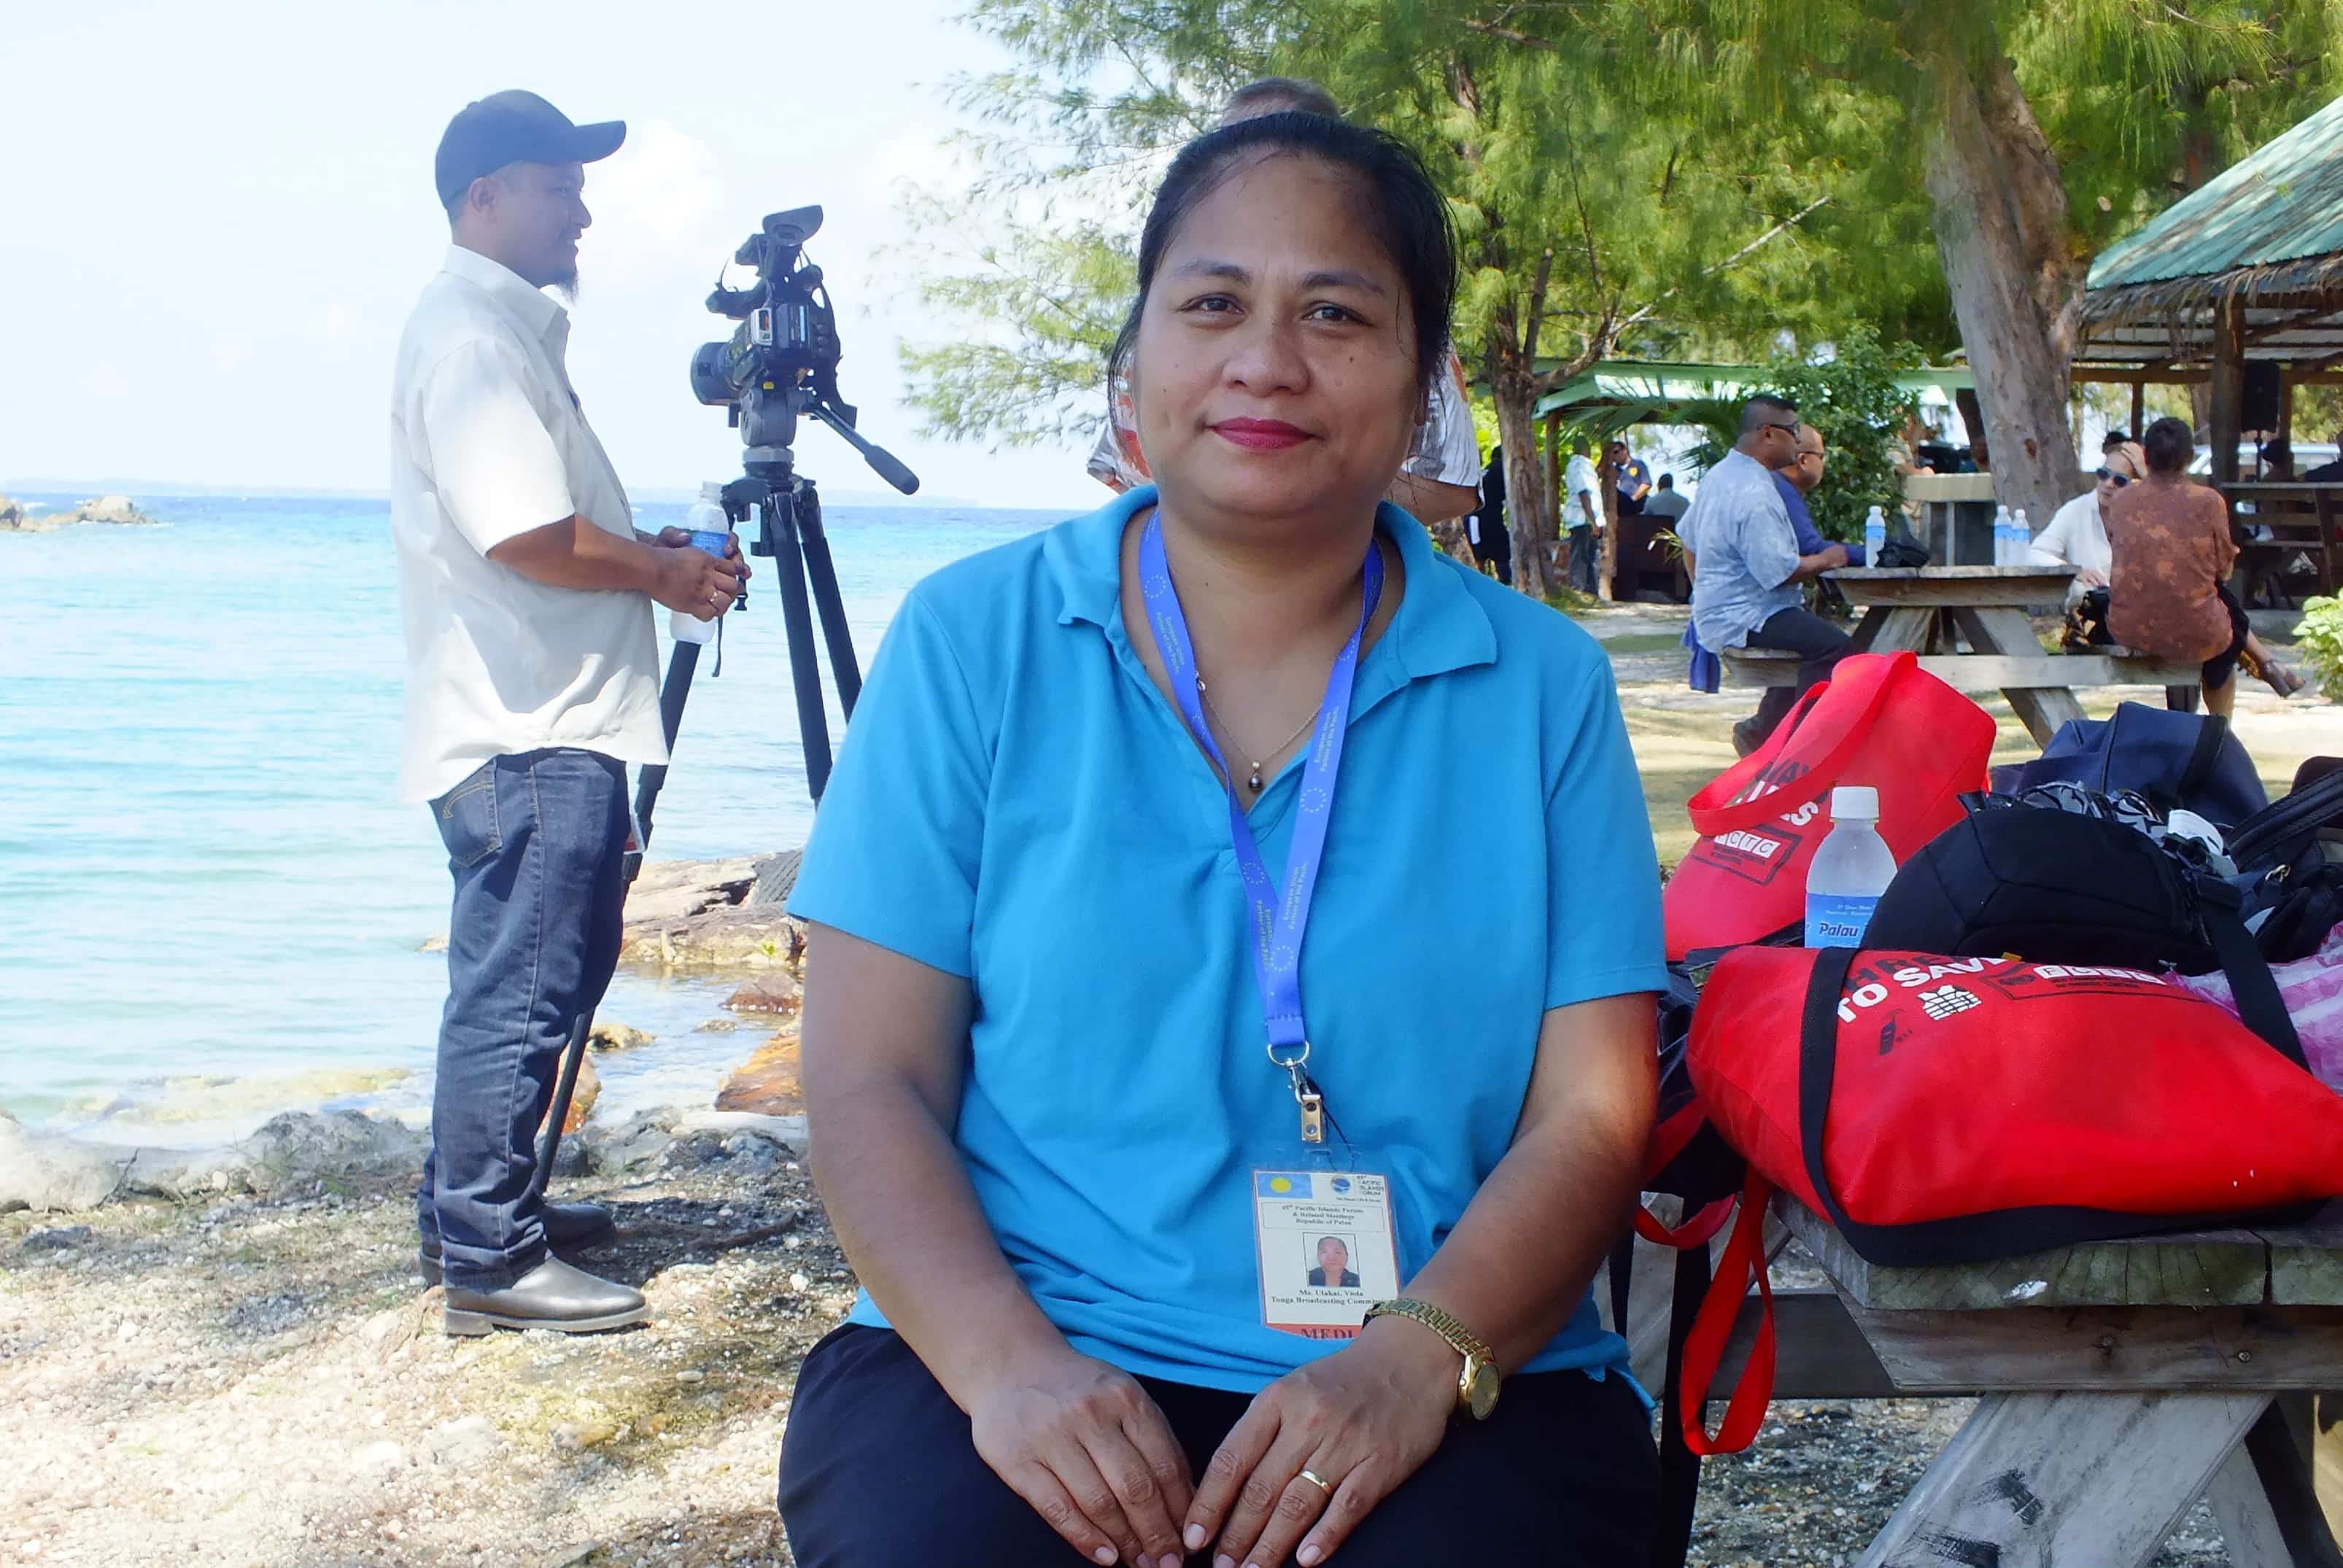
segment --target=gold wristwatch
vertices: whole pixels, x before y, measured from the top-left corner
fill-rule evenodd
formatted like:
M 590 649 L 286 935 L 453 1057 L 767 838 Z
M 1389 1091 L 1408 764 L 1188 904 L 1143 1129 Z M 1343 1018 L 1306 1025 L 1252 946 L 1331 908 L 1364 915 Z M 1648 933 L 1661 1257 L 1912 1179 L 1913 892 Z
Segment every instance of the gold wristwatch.
M 1378 1316 L 1396 1316 L 1413 1320 L 1433 1332 L 1463 1357 L 1458 1385 L 1458 1414 L 1469 1413 L 1476 1420 L 1486 1420 L 1496 1406 L 1502 1378 L 1493 1350 L 1445 1311 L 1428 1302 L 1412 1298 L 1399 1298 L 1374 1304 L 1366 1313 L 1367 1322 Z

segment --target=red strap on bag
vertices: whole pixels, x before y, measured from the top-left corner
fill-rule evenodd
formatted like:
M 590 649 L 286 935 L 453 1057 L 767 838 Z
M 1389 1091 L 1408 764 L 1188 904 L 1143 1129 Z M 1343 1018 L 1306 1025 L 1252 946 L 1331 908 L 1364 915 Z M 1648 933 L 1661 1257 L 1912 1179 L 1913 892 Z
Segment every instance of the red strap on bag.
M 1770 1403 L 1776 1365 L 1775 1328 L 1769 1274 L 1764 1251 L 1765 1221 L 1774 1188 L 1754 1167 L 1741 1194 L 1739 1218 L 1684 1345 L 1679 1419 L 1684 1443 L 1693 1453 L 1703 1456 L 1741 1452 L 1755 1441 Z M 1724 1420 L 1714 1438 L 1705 1429 L 1705 1404 L 1753 1277 L 1762 1300 L 1760 1321 L 1748 1361 L 1731 1395 Z
M 1696 792 L 1688 802 L 1687 813 L 1696 832 L 1706 838 L 1755 826 L 1828 792 L 1867 737 L 1872 721 L 1899 675 L 1916 667 L 1917 654 L 1904 651 L 1886 655 L 1857 655 L 1842 661 L 1830 680 L 1809 689 L 1777 726 L 1766 743 Z M 1743 799 L 1745 792 L 1762 783 L 1771 767 L 1793 741 L 1800 723 L 1825 691 L 1842 695 L 1852 689 L 1855 694 L 1849 701 L 1845 729 L 1830 750 L 1813 761 L 1808 771 L 1781 788 Z
M 1652 1243 L 1683 1251 L 1707 1245 L 1733 1216 L 1735 1200 L 1727 1198 L 1712 1202 L 1672 1230 L 1657 1219 L 1647 1207 L 1639 1207 L 1634 1220 L 1635 1233 Z

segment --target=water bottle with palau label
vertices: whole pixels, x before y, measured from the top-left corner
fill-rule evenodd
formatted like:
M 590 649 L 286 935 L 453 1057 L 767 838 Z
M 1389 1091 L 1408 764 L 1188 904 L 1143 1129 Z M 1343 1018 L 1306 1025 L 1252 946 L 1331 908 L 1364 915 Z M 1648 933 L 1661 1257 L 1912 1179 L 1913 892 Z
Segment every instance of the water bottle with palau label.
M 691 535 L 691 546 L 723 559 L 727 556 L 730 532 L 729 519 L 723 507 L 721 483 L 710 481 L 702 484 L 700 495 L 688 511 L 685 527 Z M 670 609 L 670 632 L 675 641 L 707 644 L 715 637 L 715 618 L 704 618 Z
M 1877 832 L 1878 799 L 1875 787 L 1839 786 L 1831 791 L 1832 830 L 1818 847 L 1807 870 L 1804 946 L 1812 947 L 1860 947 L 1877 902 L 1896 872 L 1896 859 Z
M 2029 564 L 2031 557 L 2032 533 L 2026 510 L 2021 508 L 2013 511 L 2009 565 L 2023 566 Z
M 1880 565 L 1880 556 L 1885 544 L 1886 528 L 1883 508 L 1875 504 L 1869 508 L 1865 524 L 1864 544 L 1865 554 L 1865 566 L 1875 568 Z

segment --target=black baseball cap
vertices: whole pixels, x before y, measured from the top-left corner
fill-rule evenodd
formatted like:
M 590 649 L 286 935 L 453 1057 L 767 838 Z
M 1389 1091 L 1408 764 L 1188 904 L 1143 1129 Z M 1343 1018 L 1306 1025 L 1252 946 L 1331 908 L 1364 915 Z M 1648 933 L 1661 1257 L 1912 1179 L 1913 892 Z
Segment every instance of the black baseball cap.
M 623 120 L 577 126 L 541 95 L 510 89 L 471 103 L 451 119 L 438 146 L 435 164 L 436 186 L 443 206 L 452 203 L 473 181 L 515 161 L 557 164 L 594 162 L 612 155 L 623 142 L 627 129 Z

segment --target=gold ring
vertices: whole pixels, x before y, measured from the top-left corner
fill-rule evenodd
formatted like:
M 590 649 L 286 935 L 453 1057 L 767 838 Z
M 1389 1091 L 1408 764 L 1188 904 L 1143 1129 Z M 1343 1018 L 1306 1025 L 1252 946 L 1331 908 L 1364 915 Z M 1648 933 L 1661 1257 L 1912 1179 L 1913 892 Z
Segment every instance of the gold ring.
M 1316 1487 L 1331 1498 L 1334 1489 L 1334 1485 L 1318 1475 L 1312 1470 L 1305 1468 L 1299 1473 L 1298 1478 Z

